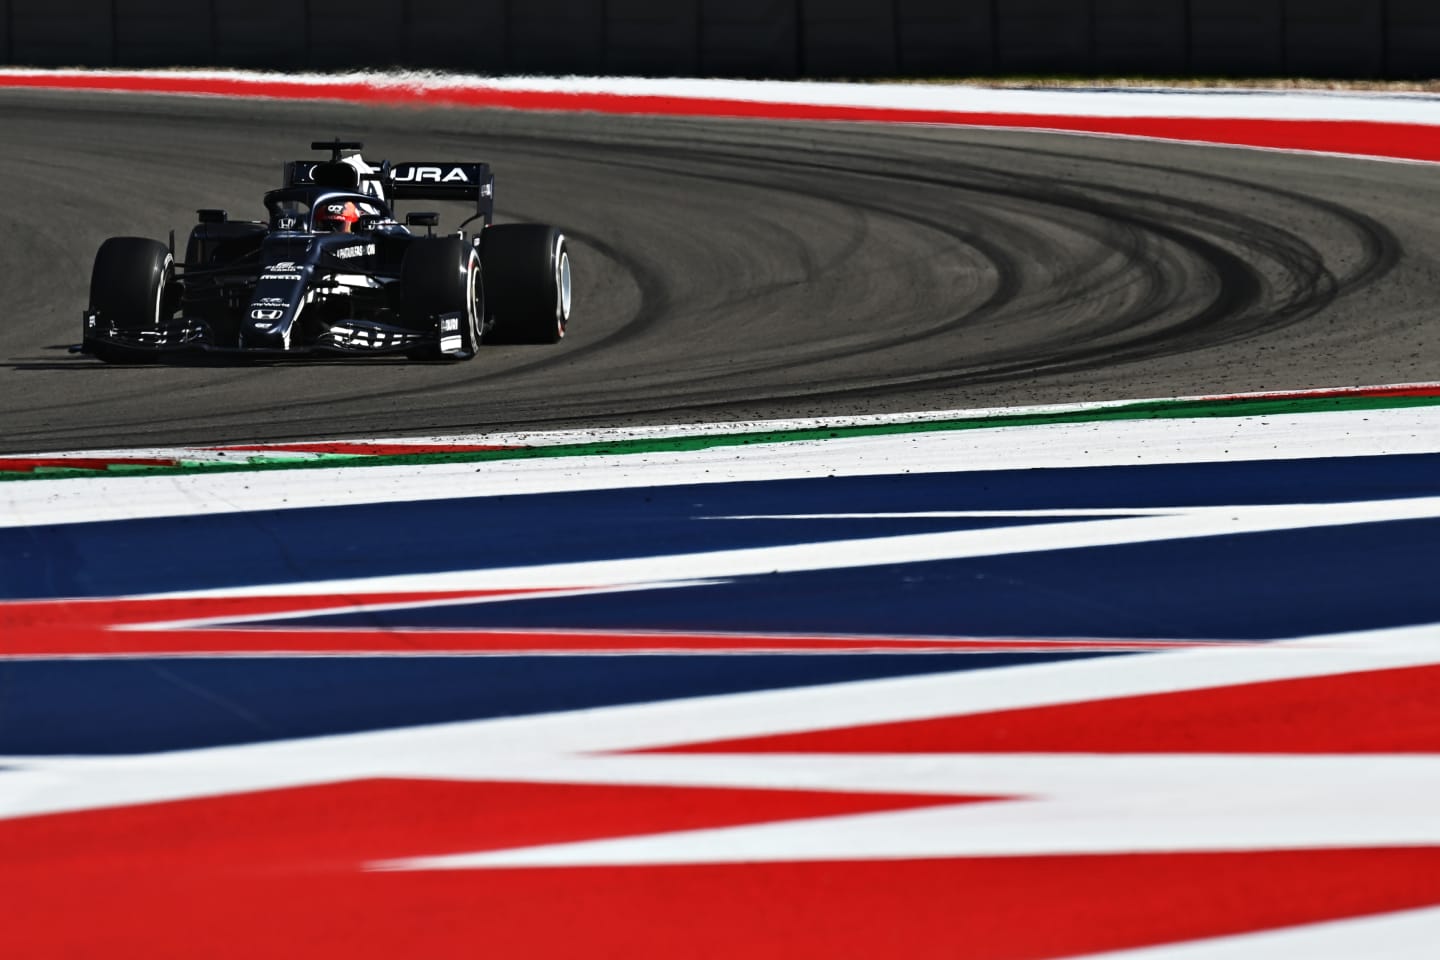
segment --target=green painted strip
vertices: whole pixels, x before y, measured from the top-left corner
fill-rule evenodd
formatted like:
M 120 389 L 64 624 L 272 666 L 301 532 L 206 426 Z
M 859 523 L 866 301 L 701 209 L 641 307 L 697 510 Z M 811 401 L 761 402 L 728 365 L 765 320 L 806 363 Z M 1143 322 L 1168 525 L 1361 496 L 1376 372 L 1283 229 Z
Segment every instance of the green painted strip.
M 1142 402 L 1109 407 L 903 423 L 870 424 L 742 433 L 620 440 L 475 451 L 386 456 L 331 454 L 304 457 L 258 455 L 241 462 L 182 461 L 178 467 L 117 463 L 104 471 L 48 466 L 29 472 L 0 472 L 0 481 L 73 477 L 179 475 L 349 467 L 475 463 L 529 459 L 689 452 L 735 446 L 754 446 L 855 437 L 891 436 L 1043 425 L 1188 418 L 1249 417 L 1440 406 L 1440 394 L 1356 394 L 1281 398 L 1247 397 L 1199 401 L 1173 400 Z

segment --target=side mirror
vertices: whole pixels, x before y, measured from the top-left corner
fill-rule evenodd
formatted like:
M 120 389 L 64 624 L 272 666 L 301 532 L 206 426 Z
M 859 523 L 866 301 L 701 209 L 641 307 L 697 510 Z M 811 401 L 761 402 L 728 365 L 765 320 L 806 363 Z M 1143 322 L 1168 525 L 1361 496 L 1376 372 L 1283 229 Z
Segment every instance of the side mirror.
M 210 209 L 206 208 L 197 210 L 199 223 L 205 224 L 216 223 L 222 223 L 228 221 L 228 212 L 224 209 Z
M 433 228 L 439 224 L 439 214 L 435 212 L 413 212 L 406 215 L 405 222 L 406 226 L 423 226 L 427 228 L 427 236 L 433 236 Z

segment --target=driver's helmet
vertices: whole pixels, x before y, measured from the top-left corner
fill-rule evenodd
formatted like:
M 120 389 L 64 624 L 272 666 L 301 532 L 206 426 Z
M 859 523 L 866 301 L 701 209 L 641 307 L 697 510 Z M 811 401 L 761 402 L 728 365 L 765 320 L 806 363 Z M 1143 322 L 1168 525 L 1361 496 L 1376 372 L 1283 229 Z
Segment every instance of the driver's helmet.
M 316 209 L 314 216 L 314 228 L 316 232 L 352 232 L 353 226 L 359 218 L 359 210 L 354 202 L 337 200 L 323 203 Z

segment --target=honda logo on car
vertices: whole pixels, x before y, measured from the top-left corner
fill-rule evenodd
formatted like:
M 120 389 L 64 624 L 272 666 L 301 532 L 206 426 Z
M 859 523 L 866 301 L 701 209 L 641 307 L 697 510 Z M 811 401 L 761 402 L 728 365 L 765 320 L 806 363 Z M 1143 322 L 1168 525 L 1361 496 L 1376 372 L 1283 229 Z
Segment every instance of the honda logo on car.
M 462 166 L 452 166 L 447 169 L 437 166 L 417 166 L 413 167 L 397 167 L 393 174 L 393 180 L 398 183 L 420 183 L 424 182 L 441 183 L 449 183 L 453 182 L 470 183 L 469 177 Z
M 283 315 L 284 311 L 282 309 L 267 308 L 263 309 L 251 309 L 250 315 L 252 319 L 264 321 L 272 321 L 279 320 Z

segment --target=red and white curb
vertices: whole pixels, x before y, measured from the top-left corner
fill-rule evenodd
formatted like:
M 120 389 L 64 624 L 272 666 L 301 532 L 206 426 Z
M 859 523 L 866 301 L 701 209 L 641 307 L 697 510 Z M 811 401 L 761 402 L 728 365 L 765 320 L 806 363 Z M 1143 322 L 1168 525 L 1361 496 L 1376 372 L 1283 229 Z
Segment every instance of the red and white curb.
M 0 70 L 0 88 L 138 93 L 302 101 L 336 101 L 395 106 L 429 106 L 740 118 L 919 123 L 1030 129 L 1392 159 L 1440 161 L 1440 98 L 1425 94 L 1153 89 L 1145 90 L 1000 89 L 959 84 L 856 84 L 759 81 L 568 77 L 487 78 L 412 72 L 329 74 L 288 74 L 209 70 L 39 70 L 12 68 Z

